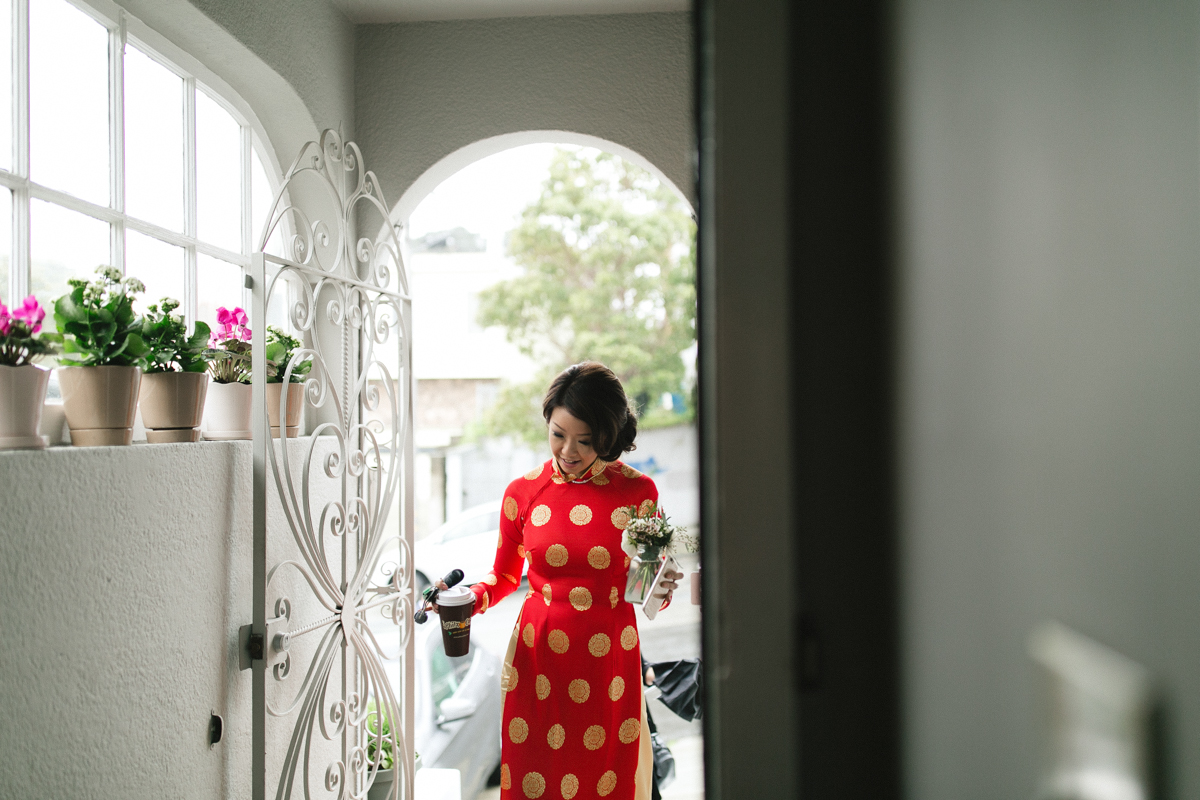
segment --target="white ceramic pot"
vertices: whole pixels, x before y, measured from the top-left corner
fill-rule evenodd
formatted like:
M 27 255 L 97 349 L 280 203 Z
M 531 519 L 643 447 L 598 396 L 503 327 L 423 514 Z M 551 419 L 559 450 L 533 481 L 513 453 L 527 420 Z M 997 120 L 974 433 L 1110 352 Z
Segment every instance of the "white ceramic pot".
M 213 383 L 208 387 L 203 416 L 203 437 L 207 440 L 252 440 L 251 420 L 252 408 L 252 385 L 240 383 Z
M 47 441 L 39 432 L 43 408 L 50 372 L 34 365 L 17 366 L 0 365 L 0 449 L 43 448 Z
M 61 367 L 57 370 L 63 397 L 63 407 L 74 446 L 130 445 L 132 440 L 142 370 L 134 366 L 91 366 L 87 367 Z
M 147 430 L 148 443 L 193 442 L 199 441 L 200 435 L 199 427 L 203 414 L 209 378 L 206 373 L 161 372 L 143 374 L 139 402 L 143 423 Z
M 287 394 L 286 423 L 286 434 L 288 438 L 297 438 L 304 402 L 303 383 L 289 383 Z M 280 413 L 279 404 L 283 393 L 282 389 L 284 383 L 267 383 L 267 407 L 269 422 L 273 439 L 280 437 Z

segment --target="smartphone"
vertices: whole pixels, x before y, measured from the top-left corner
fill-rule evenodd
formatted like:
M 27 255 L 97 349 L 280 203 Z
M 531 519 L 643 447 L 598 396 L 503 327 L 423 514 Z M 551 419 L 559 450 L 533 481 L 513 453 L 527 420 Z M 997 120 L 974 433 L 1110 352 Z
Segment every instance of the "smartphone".
M 654 578 L 653 587 L 642 605 L 642 609 L 648 619 L 654 619 L 667 595 L 667 590 L 661 587 L 666 572 L 683 573 L 674 556 L 667 556 Z

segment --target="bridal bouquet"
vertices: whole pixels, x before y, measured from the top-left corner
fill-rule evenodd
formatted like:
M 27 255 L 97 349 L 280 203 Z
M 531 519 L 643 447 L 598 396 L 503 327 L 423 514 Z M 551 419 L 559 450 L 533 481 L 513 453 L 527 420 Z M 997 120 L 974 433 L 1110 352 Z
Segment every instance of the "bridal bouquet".
M 629 520 L 624 530 L 623 549 L 632 557 L 625 592 L 625 601 L 640 604 L 644 602 L 654 589 L 654 580 L 665 559 L 682 549 L 693 553 L 696 548 L 696 540 L 684 527 L 671 524 L 669 520 L 653 502 L 648 501 L 641 507 L 630 507 L 625 510 Z

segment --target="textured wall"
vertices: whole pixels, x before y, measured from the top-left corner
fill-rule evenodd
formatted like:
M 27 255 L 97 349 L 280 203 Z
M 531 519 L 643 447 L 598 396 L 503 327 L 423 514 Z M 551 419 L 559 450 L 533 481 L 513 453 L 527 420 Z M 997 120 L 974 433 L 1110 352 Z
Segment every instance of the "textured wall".
M 4 615 L 0 654 L 0 797 L 88 798 L 249 797 L 250 673 L 237 671 L 237 628 L 249 620 L 251 601 L 251 463 L 249 442 L 0 452 L 0 570 L 0 606 Z M 225 740 L 210 750 L 206 739 L 211 710 L 226 717 Z
M 1158 678 L 1166 701 L 1167 765 L 1175 797 L 1200 797 L 1200 647 L 1199 538 L 1200 413 L 1200 268 L 1200 12 L 1194 3 L 1004 3 L 910 0 L 899 4 L 903 251 L 902 398 L 908 796 L 930 800 L 1031 797 L 1037 775 L 1035 674 L 1025 648 L 1030 630 L 1041 620 L 1056 618 L 1144 663 Z
M 548 17 L 359 26 L 357 30 L 355 83 L 356 131 L 368 164 L 378 173 L 389 201 L 394 202 L 424 172 L 448 154 L 482 139 L 527 130 L 562 130 L 592 135 L 629 147 L 653 163 L 690 198 L 693 193 L 692 43 L 691 16 L 685 12 L 602 16 Z
M 341 127 L 346 135 L 354 136 L 354 26 L 332 3 L 321 0 L 190 0 L 192 4 L 234 36 L 281 76 L 297 91 L 320 129 Z M 294 153 L 280 154 L 289 162 Z

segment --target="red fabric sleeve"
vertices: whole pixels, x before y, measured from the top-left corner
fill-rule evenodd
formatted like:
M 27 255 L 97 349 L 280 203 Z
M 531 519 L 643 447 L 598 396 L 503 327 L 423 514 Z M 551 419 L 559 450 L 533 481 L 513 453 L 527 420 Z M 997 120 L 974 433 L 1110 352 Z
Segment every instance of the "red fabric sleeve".
M 481 583 L 474 584 L 471 588 L 476 595 L 474 614 L 481 614 L 516 590 L 520 584 L 524 558 L 523 537 L 524 509 L 520 507 L 510 487 L 506 492 L 500 516 L 499 539 L 493 568 Z

